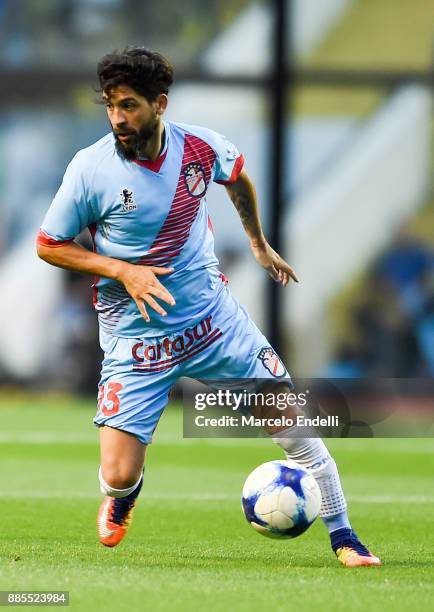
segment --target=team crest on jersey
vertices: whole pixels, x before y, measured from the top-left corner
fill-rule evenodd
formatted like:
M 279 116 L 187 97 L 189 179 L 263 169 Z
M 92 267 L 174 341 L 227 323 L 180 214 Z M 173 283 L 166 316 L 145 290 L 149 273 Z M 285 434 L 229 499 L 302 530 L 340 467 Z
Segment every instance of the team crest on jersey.
M 205 173 L 200 163 L 198 162 L 190 162 L 186 167 L 184 171 L 184 177 L 188 192 L 194 197 L 198 197 L 202 196 L 205 192 L 207 187 L 206 182 Z
M 258 359 L 260 359 L 265 368 L 271 373 L 271 375 L 277 378 L 286 375 L 286 370 L 282 362 L 278 356 L 275 352 L 271 347 L 265 347 L 260 350 L 258 355 Z
M 122 208 L 123 212 L 128 212 L 136 209 L 138 207 L 137 206 L 134 200 L 133 192 L 125 188 L 121 191 L 120 195 L 122 200 Z

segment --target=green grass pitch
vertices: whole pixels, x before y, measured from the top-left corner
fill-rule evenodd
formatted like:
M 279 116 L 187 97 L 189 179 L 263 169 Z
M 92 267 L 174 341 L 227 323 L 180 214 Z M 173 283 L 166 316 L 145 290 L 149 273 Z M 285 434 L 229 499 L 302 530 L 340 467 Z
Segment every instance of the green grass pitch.
M 384 560 L 384 567 L 349 570 L 340 566 L 330 551 L 327 533 L 319 519 L 306 534 L 295 540 L 275 541 L 261 537 L 246 523 L 240 508 L 240 491 L 246 475 L 261 462 L 280 457 L 279 450 L 266 440 L 182 440 L 181 411 L 169 407 L 162 419 L 154 443 L 148 450 L 146 480 L 130 532 L 119 548 L 107 549 L 99 544 L 95 535 L 95 517 L 101 498 L 97 484 L 98 451 L 97 431 L 91 423 L 95 405 L 90 401 L 1 396 L 0 400 L 0 590 L 69 590 L 72 610 L 203 610 L 210 611 L 303 610 L 433 610 L 434 593 L 434 543 L 433 440 L 332 440 L 328 443 L 338 463 L 349 502 L 352 521 L 362 539 Z

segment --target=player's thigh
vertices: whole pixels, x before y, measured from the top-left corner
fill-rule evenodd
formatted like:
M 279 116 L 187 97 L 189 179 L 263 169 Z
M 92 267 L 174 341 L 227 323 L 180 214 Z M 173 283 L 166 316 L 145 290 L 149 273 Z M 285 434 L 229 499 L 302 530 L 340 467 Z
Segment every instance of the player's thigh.
M 142 370 L 135 357 L 138 345 L 141 341 L 131 338 L 113 338 L 102 345 L 105 352 L 105 357 L 103 361 L 98 396 L 98 408 L 93 422 L 98 426 L 107 430 L 102 434 L 103 448 L 111 449 L 112 453 L 117 456 L 121 453 L 122 448 L 142 448 L 134 442 L 129 443 L 130 436 L 134 437 L 143 446 L 150 443 L 162 413 L 167 405 L 170 391 L 175 381 L 173 370 L 151 372 Z M 110 433 L 109 428 L 122 432 L 127 435 L 116 438 L 116 434 Z M 136 450 L 139 458 L 142 451 Z
M 294 395 L 292 390 L 292 386 L 285 381 L 280 381 L 268 380 L 258 385 L 255 394 L 255 402 L 250 402 L 246 411 L 264 422 L 264 431 L 269 435 L 274 435 L 288 429 L 287 421 L 296 419 L 300 412 L 294 401 Z
M 184 369 L 184 375 L 200 380 L 215 390 L 228 390 L 235 392 L 247 391 L 252 401 L 240 408 L 241 412 L 275 423 L 284 417 L 292 418 L 297 414 L 290 401 L 292 381 L 282 361 L 266 338 L 250 318 L 246 311 L 228 291 L 225 300 L 213 313 L 208 324 L 209 337 L 215 337 L 215 342 L 209 343 L 205 351 L 187 363 Z M 265 427 L 267 433 L 272 434 L 282 430 L 282 426 L 273 424 Z
M 291 385 L 291 379 L 282 361 L 267 339 L 250 318 L 247 312 L 227 289 L 223 302 L 210 315 L 207 319 L 207 335 L 202 340 L 204 350 L 185 363 L 183 375 L 194 378 L 218 382 L 220 380 L 236 384 L 238 380 L 249 380 L 258 384 L 262 381 L 272 383 L 284 381 Z

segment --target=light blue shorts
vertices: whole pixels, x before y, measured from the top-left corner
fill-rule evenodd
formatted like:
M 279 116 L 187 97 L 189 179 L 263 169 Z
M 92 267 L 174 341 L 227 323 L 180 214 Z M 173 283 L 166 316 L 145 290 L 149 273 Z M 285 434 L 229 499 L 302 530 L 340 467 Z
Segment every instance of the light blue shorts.
M 131 433 L 146 445 L 151 442 L 153 433 L 167 404 L 170 390 L 181 376 L 201 380 L 218 381 L 235 381 L 239 379 L 265 379 L 290 382 L 290 378 L 282 362 L 265 337 L 251 320 L 246 311 L 233 296 L 229 288 L 225 288 L 218 305 L 204 318 L 194 321 L 187 327 L 165 336 L 150 338 L 128 338 L 116 337 L 101 331 L 100 341 L 104 354 L 98 398 L 98 410 L 93 422 L 98 426 L 105 425 Z

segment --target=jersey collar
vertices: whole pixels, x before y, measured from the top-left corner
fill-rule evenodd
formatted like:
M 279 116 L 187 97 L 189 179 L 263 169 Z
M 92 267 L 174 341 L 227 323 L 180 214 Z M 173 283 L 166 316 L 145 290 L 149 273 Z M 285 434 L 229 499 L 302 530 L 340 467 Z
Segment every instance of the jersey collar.
M 163 121 L 164 129 L 164 133 L 165 139 L 163 148 L 158 158 L 154 161 L 146 159 L 137 159 L 133 162 L 152 171 L 158 173 L 167 155 L 169 140 L 169 131 L 167 123 Z

